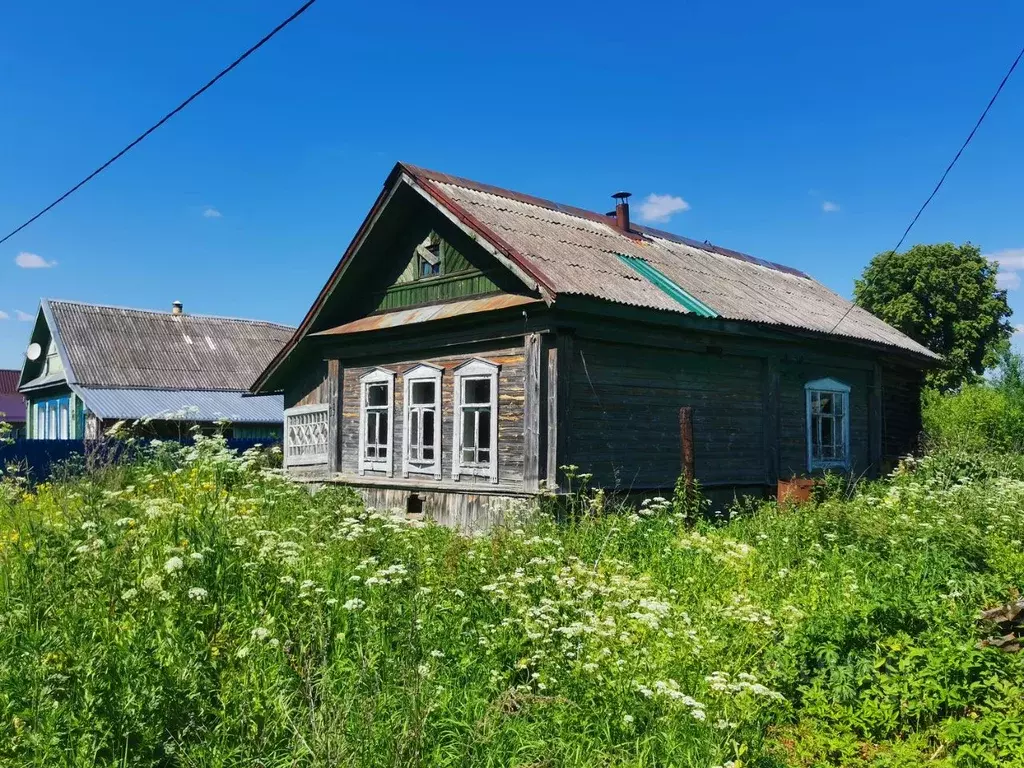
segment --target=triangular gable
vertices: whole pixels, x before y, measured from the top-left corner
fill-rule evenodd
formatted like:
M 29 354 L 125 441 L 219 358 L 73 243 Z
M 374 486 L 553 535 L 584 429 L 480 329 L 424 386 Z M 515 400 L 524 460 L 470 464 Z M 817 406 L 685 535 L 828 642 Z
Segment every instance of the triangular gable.
M 379 279 L 382 269 L 389 269 L 388 285 L 400 284 L 410 261 L 394 260 L 394 253 L 411 255 L 432 230 L 467 260 L 488 258 L 501 268 L 494 282 L 495 288 L 512 293 L 529 293 L 551 303 L 554 294 L 546 277 L 528 260 L 505 243 L 492 231 L 473 219 L 471 215 L 434 188 L 420 183 L 411 168 L 399 163 L 391 173 L 381 193 L 335 269 L 293 336 L 252 386 L 252 392 L 269 392 L 279 388 L 274 379 L 301 341 L 309 335 L 386 307 L 364 304 L 355 310 L 355 303 L 367 300 L 365 291 L 354 291 L 343 301 L 346 285 L 356 287 Z
M 43 299 L 38 310 L 29 342 L 29 350 L 33 344 L 39 344 L 39 354 L 36 360 L 29 359 L 27 350 L 19 381 L 19 388 L 40 380 L 49 375 L 55 378 L 63 378 L 70 383 L 75 382 L 74 373 L 68 353 L 63 343 L 58 325 L 50 308 L 48 300 Z M 52 371 L 47 371 L 47 360 L 56 358 L 60 366 L 51 366 Z

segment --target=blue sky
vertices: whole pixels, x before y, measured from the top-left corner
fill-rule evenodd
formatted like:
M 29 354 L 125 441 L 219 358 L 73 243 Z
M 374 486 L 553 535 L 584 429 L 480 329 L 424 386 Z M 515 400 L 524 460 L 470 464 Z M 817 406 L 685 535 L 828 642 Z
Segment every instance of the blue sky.
M 801 268 L 845 295 L 872 255 L 892 247 L 952 156 L 1021 46 L 1024 4 L 998 1 L 975 10 L 954 2 L 770 3 L 741 2 L 408 4 L 319 1 L 303 17 L 139 147 L 53 212 L 0 247 L 0 366 L 20 367 L 32 316 L 41 296 L 160 309 L 179 298 L 189 311 L 298 323 L 398 159 L 588 208 L 607 210 L 613 190 L 630 189 L 637 209 L 652 194 L 661 227 Z M 10 4 L 0 29 L 0 228 L 6 233 L 134 137 L 297 7 L 299 0 L 231 0 L 166 4 L 54 2 Z M 1024 69 L 1017 71 L 973 142 L 907 242 L 971 241 L 1024 272 Z M 1007 276 L 1012 303 L 1024 310 L 1017 272 Z

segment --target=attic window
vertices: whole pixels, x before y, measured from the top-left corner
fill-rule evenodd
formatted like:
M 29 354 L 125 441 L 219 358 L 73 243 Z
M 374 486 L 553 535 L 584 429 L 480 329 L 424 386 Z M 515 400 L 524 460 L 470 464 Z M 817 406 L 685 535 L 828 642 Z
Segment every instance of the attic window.
M 440 243 L 432 234 L 422 242 L 416 249 L 416 279 L 430 278 L 442 274 L 442 263 L 440 251 Z

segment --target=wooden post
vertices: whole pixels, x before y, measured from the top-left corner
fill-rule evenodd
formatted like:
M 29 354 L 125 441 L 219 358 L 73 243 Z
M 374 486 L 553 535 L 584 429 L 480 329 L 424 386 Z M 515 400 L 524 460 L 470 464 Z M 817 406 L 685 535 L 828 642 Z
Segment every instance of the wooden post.
M 876 362 L 873 367 L 870 377 L 868 401 L 869 433 L 869 471 L 872 477 L 880 475 L 883 456 L 883 438 L 882 399 L 882 373 L 880 364 Z
M 779 362 L 775 357 L 763 361 L 763 391 L 762 395 L 763 417 L 762 429 L 763 433 L 763 447 L 766 485 L 775 486 L 779 480 L 780 466 L 780 447 L 779 443 L 780 425 L 780 402 L 781 404 Z
M 527 492 L 537 492 L 539 488 L 540 466 L 540 428 L 542 404 L 541 399 L 541 338 L 539 333 L 528 333 L 524 340 L 525 368 L 524 435 L 524 487 Z
M 679 408 L 679 416 L 682 472 L 687 488 L 692 488 L 695 476 L 694 463 L 693 424 L 693 408 L 688 406 Z
M 567 331 L 559 331 L 552 345 L 547 349 L 548 381 L 547 394 L 548 403 L 547 426 L 547 485 L 549 490 L 558 491 L 561 484 L 561 471 L 559 467 L 569 462 L 569 442 L 568 411 L 570 403 L 570 377 L 572 361 L 573 339 Z
M 339 471 L 341 462 L 341 434 L 340 369 L 340 364 L 337 359 L 327 360 L 327 388 L 328 416 L 327 465 L 327 473 L 329 477 Z

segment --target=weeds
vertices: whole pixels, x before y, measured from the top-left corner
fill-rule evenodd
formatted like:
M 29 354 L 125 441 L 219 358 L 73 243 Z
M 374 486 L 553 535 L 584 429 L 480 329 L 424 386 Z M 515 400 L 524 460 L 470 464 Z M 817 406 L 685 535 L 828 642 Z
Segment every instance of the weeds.
M 725 526 L 707 523 L 697 489 L 682 484 L 672 499 L 652 499 L 635 510 L 617 508 L 575 474 L 564 522 L 540 514 L 474 538 L 365 509 L 350 490 L 330 488 L 313 496 L 269 471 L 261 453 L 233 457 L 216 438 L 199 438 L 193 447 L 162 445 L 128 465 L 112 465 L 31 489 L 7 482 L 0 502 L 0 763 L 44 765 L 404 765 L 953 766 L 1024 765 L 1021 657 L 978 646 L 977 612 L 1015 596 L 1024 581 L 1024 461 L 943 454 L 905 465 L 887 482 L 862 484 L 805 506 L 749 510 Z

